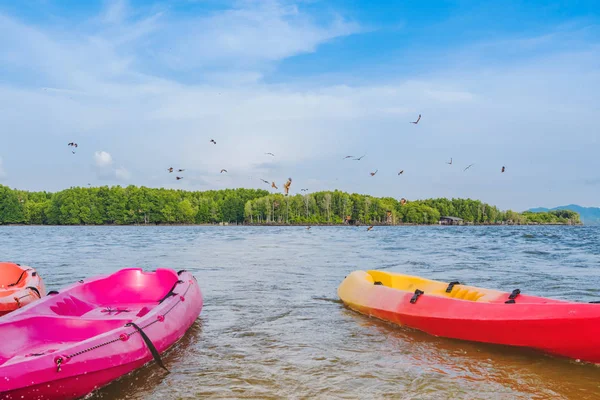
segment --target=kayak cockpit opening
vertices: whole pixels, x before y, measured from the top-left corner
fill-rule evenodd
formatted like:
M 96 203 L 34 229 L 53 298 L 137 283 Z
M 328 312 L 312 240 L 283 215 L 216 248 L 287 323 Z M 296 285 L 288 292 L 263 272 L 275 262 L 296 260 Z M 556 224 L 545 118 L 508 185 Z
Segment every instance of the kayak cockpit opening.
M 379 285 L 388 287 L 394 289 L 413 293 L 418 289 L 429 295 L 447 297 L 460 300 L 484 302 L 489 302 L 495 300 L 504 293 L 503 292 L 464 285 L 457 281 L 449 282 L 436 281 L 414 276 L 375 270 L 371 270 L 367 272 L 367 279 L 372 279 L 374 285 Z
M 27 277 L 29 269 L 25 269 L 21 267 L 17 264 L 11 263 L 2 263 L 2 273 L 0 276 L 0 288 L 12 288 L 14 289 L 24 287 L 27 283 Z

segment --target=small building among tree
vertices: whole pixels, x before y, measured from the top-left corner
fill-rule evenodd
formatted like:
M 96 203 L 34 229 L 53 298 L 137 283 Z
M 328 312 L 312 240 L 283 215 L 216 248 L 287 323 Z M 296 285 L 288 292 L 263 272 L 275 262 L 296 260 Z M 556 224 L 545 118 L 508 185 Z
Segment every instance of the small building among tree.
M 457 217 L 447 216 L 442 216 L 441 218 L 440 216 L 439 224 L 442 225 L 462 225 L 463 223 L 463 219 Z

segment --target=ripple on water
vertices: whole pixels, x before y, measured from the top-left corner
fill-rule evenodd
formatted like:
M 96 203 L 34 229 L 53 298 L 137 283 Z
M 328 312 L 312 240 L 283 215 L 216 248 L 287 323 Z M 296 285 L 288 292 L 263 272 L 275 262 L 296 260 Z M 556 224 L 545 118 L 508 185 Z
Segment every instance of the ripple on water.
M 510 291 L 517 287 L 529 294 L 584 301 L 598 300 L 600 281 L 600 228 L 585 227 L 382 227 L 368 233 L 361 228 L 315 226 L 308 232 L 302 227 L 0 227 L 0 251 L 3 258 L 36 267 L 52 291 L 79 279 L 125 267 L 142 266 L 149 270 L 161 267 L 190 270 L 199 279 L 206 302 L 201 316 L 185 337 L 163 357 L 170 374 L 151 364 L 97 392 L 90 399 L 128 399 L 335 398 L 362 398 L 426 399 L 599 399 L 598 367 L 555 358 L 532 351 L 448 340 L 362 316 L 343 307 L 335 290 L 343 278 L 355 269 L 382 269 Z

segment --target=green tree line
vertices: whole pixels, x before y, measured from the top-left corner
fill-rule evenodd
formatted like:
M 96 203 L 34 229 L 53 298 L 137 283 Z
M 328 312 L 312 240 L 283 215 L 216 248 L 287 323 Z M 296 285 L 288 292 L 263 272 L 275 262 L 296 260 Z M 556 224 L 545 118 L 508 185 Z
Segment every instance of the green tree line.
M 580 223 L 579 214 L 571 211 L 564 211 L 541 213 L 502 211 L 495 207 L 477 200 L 465 199 L 448 199 L 444 198 L 410 201 L 404 204 L 391 197 L 378 198 L 366 195 L 353 194 L 337 191 L 329 191 L 286 197 L 280 194 L 274 194 L 249 201 L 245 206 L 245 217 L 247 223 L 334 224 L 341 224 L 348 218 L 355 222 L 366 224 L 381 223 L 399 224 L 403 223 L 414 224 L 437 224 L 441 216 L 451 216 L 461 218 L 467 223 L 480 224 L 497 224 L 501 223 L 520 224 L 555 224 Z
M 580 223 L 579 214 L 565 210 L 551 211 L 542 213 L 503 211 L 477 200 L 465 199 L 433 199 L 410 201 L 403 204 L 396 199 L 388 197 L 378 198 L 367 195 L 330 191 L 291 196 L 272 194 L 265 190 L 243 189 L 212 190 L 203 192 L 129 186 L 97 187 L 90 188 L 74 187 L 54 193 L 16 190 L 0 185 L 0 224 L 102 225 L 157 224 L 208 224 L 221 222 L 255 224 L 342 224 L 348 219 L 355 223 L 372 224 L 391 223 L 436 224 L 442 215 L 462 218 L 465 222 L 482 224 L 507 223 L 523 224 Z

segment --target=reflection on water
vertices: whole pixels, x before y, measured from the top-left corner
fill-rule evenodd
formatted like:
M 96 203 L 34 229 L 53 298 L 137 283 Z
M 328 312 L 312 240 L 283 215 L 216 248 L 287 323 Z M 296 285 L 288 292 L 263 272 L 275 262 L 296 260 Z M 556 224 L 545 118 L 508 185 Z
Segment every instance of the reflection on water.
M 197 276 L 206 299 L 202 315 L 186 336 L 163 357 L 171 374 L 151 364 L 95 393 L 89 399 L 303 398 L 486 399 L 600 399 L 600 368 L 524 350 L 444 339 L 372 319 L 346 309 L 339 301 L 335 290 L 345 275 L 356 269 L 383 269 L 505 290 L 520 287 L 524 293 L 584 301 L 598 300 L 600 281 L 600 228 L 580 227 L 377 227 L 370 232 L 351 227 L 274 228 L 226 227 L 0 227 L 0 258 L 32 265 L 40 271 L 50 291 L 87 276 L 127 267 L 188 269 Z

